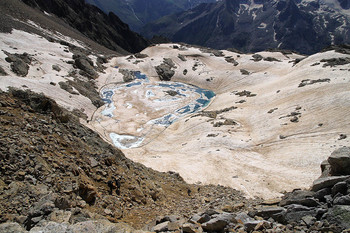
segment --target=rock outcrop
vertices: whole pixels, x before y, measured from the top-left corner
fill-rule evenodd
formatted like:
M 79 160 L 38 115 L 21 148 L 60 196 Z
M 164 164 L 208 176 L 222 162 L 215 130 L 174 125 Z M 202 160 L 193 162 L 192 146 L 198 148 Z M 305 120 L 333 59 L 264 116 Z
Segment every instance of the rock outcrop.
M 174 76 L 175 72 L 173 69 L 176 68 L 175 64 L 172 60 L 168 58 L 164 58 L 163 63 L 158 66 L 155 67 L 157 73 L 160 79 L 160 80 L 165 81 L 170 81 L 173 76 Z

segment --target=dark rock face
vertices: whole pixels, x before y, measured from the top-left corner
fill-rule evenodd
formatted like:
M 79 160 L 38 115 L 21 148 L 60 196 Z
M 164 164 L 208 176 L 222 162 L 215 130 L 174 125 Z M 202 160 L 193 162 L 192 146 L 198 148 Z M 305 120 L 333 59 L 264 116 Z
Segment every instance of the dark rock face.
M 149 42 L 147 41 L 139 35 L 130 30 L 127 24 L 123 23 L 114 13 L 105 14 L 103 11 L 96 7 L 85 3 L 84 0 L 21 0 L 25 3 L 30 6 L 38 8 L 43 11 L 54 14 L 65 21 L 71 26 L 86 36 L 112 50 L 116 50 L 120 47 L 130 52 L 135 53 L 140 51 L 149 45 Z
M 145 24 L 158 19 L 164 16 L 190 9 L 202 3 L 216 2 L 213 0 L 170 0 L 166 1 L 162 0 L 134 0 L 130 1 L 120 0 L 116 0 L 112 1 L 108 0 L 87 0 L 85 1 L 98 7 L 107 13 L 112 12 L 119 16 L 120 18 L 130 26 L 133 31 L 139 31 Z
M 350 43 L 350 26 L 342 26 L 344 21 L 349 25 L 349 18 L 331 5 L 324 3 L 291 0 L 277 1 L 268 0 L 264 1 L 242 0 L 236 1 L 225 0 L 214 3 L 202 5 L 188 11 L 164 17 L 145 26 L 141 33 L 150 38 L 154 34 L 165 36 L 176 42 L 183 42 L 220 49 L 235 48 L 245 52 L 254 52 L 274 48 L 293 50 L 302 53 L 309 54 L 317 52 L 329 45 L 333 44 Z M 341 1 L 344 8 L 348 7 L 348 1 Z M 259 7 L 252 7 L 253 3 L 260 4 Z

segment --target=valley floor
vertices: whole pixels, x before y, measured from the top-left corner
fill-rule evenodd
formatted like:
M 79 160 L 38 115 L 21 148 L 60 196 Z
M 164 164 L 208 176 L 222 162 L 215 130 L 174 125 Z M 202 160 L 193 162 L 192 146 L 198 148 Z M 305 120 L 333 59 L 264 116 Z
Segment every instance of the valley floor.
M 219 184 L 232 187 L 242 191 L 250 198 L 256 197 L 269 198 L 279 196 L 284 192 L 299 188 L 308 188 L 319 175 L 319 165 L 335 149 L 349 144 L 350 118 L 347 113 L 350 108 L 348 100 L 350 92 L 349 76 L 350 64 L 330 63 L 332 59 L 336 61 L 349 60 L 349 55 L 329 51 L 308 57 L 295 54 L 284 54 L 280 52 L 263 52 L 255 54 L 241 54 L 225 51 L 216 56 L 211 51 L 180 45 L 164 44 L 148 48 L 141 53 L 149 56 L 145 58 L 125 57 L 114 58 L 112 64 L 120 69 L 140 71 L 156 81 L 158 76 L 154 68 L 166 59 L 170 59 L 176 64 L 175 73 L 171 80 L 194 85 L 215 91 L 216 97 L 205 111 L 185 117 L 177 121 L 163 131 L 145 141 L 139 148 L 123 150 L 129 158 L 160 171 L 177 171 L 188 183 Z M 99 78 L 99 86 L 123 80 L 121 75 L 116 69 L 111 69 Z M 110 142 L 109 133 L 117 130 L 112 123 L 101 127 L 101 123 L 92 122 L 93 127 Z M 136 112 L 141 113 L 146 111 L 141 105 L 128 112 L 124 112 L 126 118 L 133 119 Z M 94 116 L 100 116 L 103 106 Z M 140 122 L 135 128 L 142 127 Z

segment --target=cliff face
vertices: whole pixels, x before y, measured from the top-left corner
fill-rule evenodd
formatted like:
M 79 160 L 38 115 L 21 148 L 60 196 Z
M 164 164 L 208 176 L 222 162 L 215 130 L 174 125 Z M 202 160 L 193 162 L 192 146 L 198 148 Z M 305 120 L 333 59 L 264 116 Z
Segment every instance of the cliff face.
M 53 14 L 60 18 L 68 24 L 89 38 L 106 47 L 112 50 L 116 50 L 120 47 L 131 53 L 135 53 L 140 51 L 149 45 L 149 42 L 136 33 L 131 31 L 128 25 L 123 22 L 113 13 L 105 14 L 103 11 L 96 7 L 85 3 L 84 0 L 23 0 L 23 2 L 32 7 L 38 8 L 42 11 L 51 14 Z

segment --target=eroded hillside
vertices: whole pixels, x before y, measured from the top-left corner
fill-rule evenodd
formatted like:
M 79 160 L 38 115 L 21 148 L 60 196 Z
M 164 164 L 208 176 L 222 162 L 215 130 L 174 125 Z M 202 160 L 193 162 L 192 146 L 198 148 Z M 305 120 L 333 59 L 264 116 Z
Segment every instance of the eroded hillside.
M 98 87 L 103 87 L 122 82 L 125 77 L 120 70 L 139 71 L 147 76 L 151 83 L 164 79 L 164 73 L 168 74 L 168 80 L 190 84 L 214 91 L 216 96 L 205 110 L 179 119 L 165 129 L 143 133 L 142 129 L 149 127 L 150 123 L 146 121 L 137 121 L 138 114 L 143 114 L 152 103 L 149 97 L 149 102 L 142 100 L 139 105 L 137 100 L 129 99 L 130 95 L 115 95 L 113 117 L 103 114 L 107 107 L 100 108 L 94 116 L 91 125 L 107 140 L 112 141 L 110 133 L 127 134 L 145 138 L 140 148 L 125 150 L 127 157 L 161 171 L 176 170 L 190 183 L 196 182 L 221 184 L 241 190 L 251 197 L 257 196 L 266 198 L 279 195 L 296 187 L 307 188 L 318 175 L 319 164 L 335 149 L 349 144 L 349 116 L 343 113 L 348 111 L 350 57 L 348 53 L 343 53 L 332 50 L 323 52 L 307 57 L 289 52 L 262 52 L 254 54 L 239 54 L 234 52 L 209 50 L 183 45 L 164 44 L 147 48 L 138 56 L 119 57 L 112 60 L 113 67 L 98 79 Z M 165 61 L 172 61 L 172 66 L 164 67 Z M 163 65 L 165 72 L 159 73 L 159 67 Z M 159 124 L 154 124 L 152 129 L 158 129 Z M 159 100 L 169 95 L 165 93 Z M 140 92 L 146 95 L 147 89 Z M 165 106 L 174 102 L 166 102 Z

